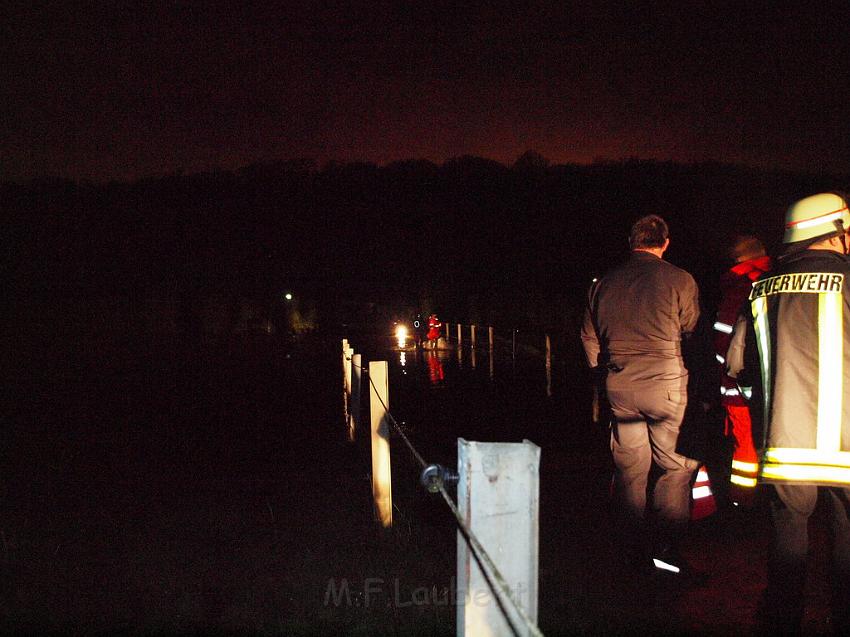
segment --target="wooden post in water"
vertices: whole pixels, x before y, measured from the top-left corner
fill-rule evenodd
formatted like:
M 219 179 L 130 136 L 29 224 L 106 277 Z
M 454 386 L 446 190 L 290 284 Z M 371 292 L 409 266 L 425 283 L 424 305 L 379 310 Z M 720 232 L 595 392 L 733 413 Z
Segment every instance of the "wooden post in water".
M 473 351 L 476 346 L 476 326 L 474 325 L 470 325 L 471 339 L 470 337 L 471 343 L 471 348 L 473 348 Z
M 545 362 L 547 385 L 547 396 L 551 397 L 552 393 L 551 384 L 551 341 L 550 337 L 547 333 L 545 336 L 545 345 L 546 355 Z
M 459 481 L 457 491 L 459 511 L 503 577 L 508 588 L 529 619 L 536 624 L 538 592 L 539 478 L 540 448 L 526 439 L 521 443 L 483 443 L 458 439 L 458 461 Z M 466 539 L 459 529 L 457 537 L 457 617 L 456 634 L 460 636 L 487 635 L 528 635 L 529 631 L 524 621 L 498 586 L 491 587 L 473 554 Z M 496 582 L 488 570 L 491 582 Z
M 494 329 L 491 325 L 490 327 L 489 325 L 488 330 L 489 349 L 493 351 L 494 345 Z
M 457 344 L 459 350 L 462 344 L 462 326 L 459 322 L 457 325 Z
M 391 466 L 389 440 L 389 424 L 387 414 L 389 408 L 388 389 L 388 365 L 386 361 L 378 361 L 369 363 L 371 428 L 372 474 L 372 486 L 376 517 L 383 527 L 390 527 L 392 523 L 392 503 Z

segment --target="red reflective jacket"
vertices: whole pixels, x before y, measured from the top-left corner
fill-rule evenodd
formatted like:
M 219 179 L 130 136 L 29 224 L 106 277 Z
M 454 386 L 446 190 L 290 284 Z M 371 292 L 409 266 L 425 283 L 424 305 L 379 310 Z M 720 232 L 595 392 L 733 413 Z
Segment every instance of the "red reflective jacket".
M 440 336 L 440 331 L 442 324 L 439 320 L 436 315 L 432 314 L 433 315 L 429 316 L 428 323 L 429 330 L 427 336 L 428 340 L 437 340 Z
M 771 269 L 771 260 L 769 256 L 762 256 L 739 263 L 723 274 L 720 280 L 721 297 L 714 326 L 714 347 L 717 358 L 720 377 L 721 404 L 728 405 L 745 406 L 747 403 L 744 397 L 740 395 L 736 382 L 726 374 L 725 358 L 731 338 L 732 329 L 740 312 L 752 289 L 752 283 L 765 272 Z

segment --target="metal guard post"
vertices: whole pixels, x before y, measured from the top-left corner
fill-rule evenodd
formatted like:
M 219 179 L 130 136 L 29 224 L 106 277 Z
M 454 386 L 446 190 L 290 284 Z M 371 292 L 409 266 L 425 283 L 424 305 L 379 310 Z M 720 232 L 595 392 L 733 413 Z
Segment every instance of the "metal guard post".
M 438 493 L 443 486 L 456 485 L 459 479 L 459 475 L 438 464 L 432 464 L 424 469 L 420 477 L 421 484 L 431 493 Z

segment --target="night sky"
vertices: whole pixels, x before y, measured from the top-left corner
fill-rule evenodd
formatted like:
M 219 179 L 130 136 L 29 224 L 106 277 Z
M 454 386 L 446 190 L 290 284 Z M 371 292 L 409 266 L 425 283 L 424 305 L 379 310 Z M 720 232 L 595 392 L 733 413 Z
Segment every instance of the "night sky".
M 166 9 L 102 2 L 91 5 L 15 3 L 0 10 L 0 181 L 53 176 L 100 181 L 222 169 L 287 158 L 385 163 L 412 158 L 441 162 L 464 154 L 485 157 L 509 164 L 529 148 L 558 164 L 630 157 L 687 162 L 708 160 L 814 172 L 850 173 L 850 81 L 850 3 L 796 3 L 791 11 L 774 2 L 627 3 L 615 2 L 486 3 L 483 8 L 463 8 L 454 3 L 286 3 L 262 9 L 238 2 L 217 10 L 206 3 L 169 3 Z

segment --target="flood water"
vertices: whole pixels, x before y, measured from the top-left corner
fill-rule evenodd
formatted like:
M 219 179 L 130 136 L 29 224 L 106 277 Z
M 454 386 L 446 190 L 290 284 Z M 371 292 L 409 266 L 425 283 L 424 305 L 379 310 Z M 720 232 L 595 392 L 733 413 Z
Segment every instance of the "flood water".
M 296 340 L 255 335 L 186 343 L 146 338 L 77 338 L 35 331 L 5 335 L 2 457 L 0 632 L 303 634 L 455 634 L 455 608 L 443 602 L 455 576 L 456 524 L 444 502 L 418 486 L 419 467 L 399 437 L 391 438 L 394 528 L 379 530 L 371 508 L 369 438 L 359 431 L 349 440 L 342 389 L 341 339 L 346 337 L 365 361 L 388 361 L 390 411 L 426 461 L 456 467 L 458 439 L 517 442 L 528 439 L 541 447 L 541 495 L 539 624 L 546 634 L 628 632 L 636 626 L 692 631 L 751 627 L 769 527 L 757 512 L 740 523 L 741 540 L 731 544 L 707 527 L 696 529 L 686 550 L 701 564 L 727 563 L 708 588 L 659 607 L 633 596 L 616 567 L 607 500 L 611 471 L 606 432 L 592 424 L 586 379 L 572 348 L 557 346 L 547 379 L 542 335 L 522 335 L 516 346 L 503 337 L 491 355 L 488 348 L 432 354 L 394 348 L 391 336 L 363 331 L 313 334 Z M 348 595 L 338 595 L 344 580 Z
M 549 373 L 546 368 L 544 335 L 540 335 L 536 342 L 524 334 L 514 347 L 509 337 L 497 340 L 492 351 L 486 342 L 473 349 L 465 342 L 459 349 L 454 341 L 448 344 L 452 349 L 432 351 L 407 345 L 402 351 L 390 339 L 367 335 L 360 342 L 364 360 L 387 360 L 389 369 L 390 412 L 408 425 L 408 436 L 423 455 L 441 454 L 454 461 L 458 437 L 479 441 L 520 442 L 526 438 L 539 445 L 557 444 L 562 449 L 591 449 L 601 441 L 604 450 L 606 436 L 590 423 L 591 405 L 586 373 L 578 361 L 552 357 Z M 360 343 L 349 339 L 356 352 Z

